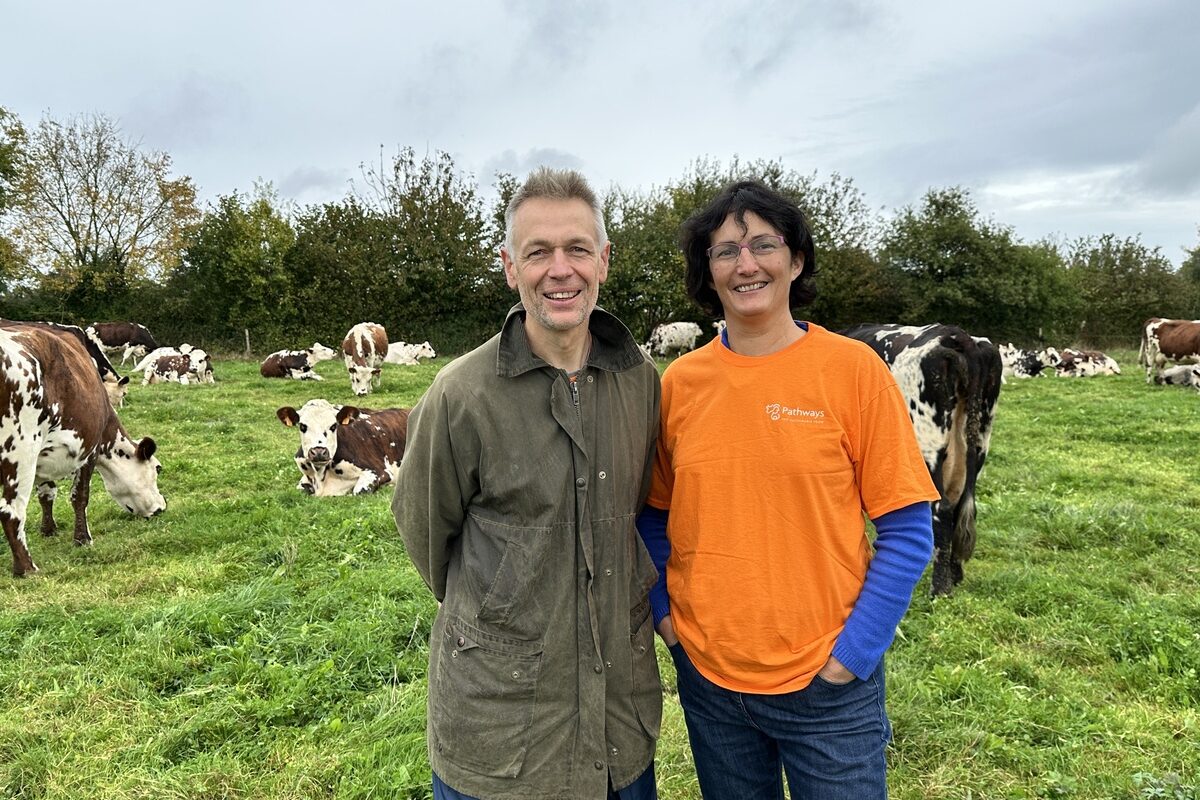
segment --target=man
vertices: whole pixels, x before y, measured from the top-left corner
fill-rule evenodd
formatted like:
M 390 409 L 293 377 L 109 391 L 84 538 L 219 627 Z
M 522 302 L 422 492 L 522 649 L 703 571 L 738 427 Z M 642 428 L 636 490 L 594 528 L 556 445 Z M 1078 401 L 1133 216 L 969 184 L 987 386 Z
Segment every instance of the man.
M 661 694 L 648 596 L 657 574 L 633 522 L 647 494 L 659 415 L 659 377 L 624 325 L 595 305 L 599 286 L 606 279 L 610 250 L 596 197 L 579 173 L 542 168 L 533 173 L 508 204 L 502 260 L 508 284 L 521 296 L 497 336 L 443 368 L 410 416 L 408 442 L 391 507 L 413 562 L 440 604 L 431 632 L 427 734 L 435 798 L 484 800 L 554 798 L 655 798 L 653 755 L 661 718 Z

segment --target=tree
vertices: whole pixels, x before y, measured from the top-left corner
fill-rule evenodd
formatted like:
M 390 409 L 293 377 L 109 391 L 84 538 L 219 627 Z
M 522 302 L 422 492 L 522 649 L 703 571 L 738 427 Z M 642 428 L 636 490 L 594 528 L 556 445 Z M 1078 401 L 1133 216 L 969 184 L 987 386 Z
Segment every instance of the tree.
M 219 197 L 197 228 L 184 253 L 182 266 L 172 275 L 168 296 L 174 325 L 181 327 L 179 339 L 218 341 L 226 345 L 241 341 L 243 329 L 248 329 L 256 343 L 283 346 L 282 341 L 300 316 L 295 301 L 295 288 L 285 263 L 297 235 L 281 208 L 271 185 L 258 185 L 251 196 L 236 193 Z
M 1138 340 L 1143 322 L 1151 316 L 1174 318 L 1189 316 L 1191 296 L 1184 278 L 1173 270 L 1170 263 L 1157 247 L 1149 248 L 1136 236 L 1122 239 L 1110 233 L 1102 236 L 1077 239 L 1069 248 L 1068 267 L 1085 310 L 1080 330 L 1081 337 L 1100 344 L 1115 338 L 1131 344 Z
M 1042 245 L 1026 245 L 1016 240 L 1010 229 L 981 218 L 965 188 L 930 189 L 919 207 L 902 209 L 884 236 L 881 258 L 886 268 L 896 270 L 904 277 L 907 314 L 901 321 L 916 324 L 939 322 L 958 325 L 973 334 L 1026 343 L 1074 333 L 1079 306 L 1054 248 Z
M 18 167 L 26 136 L 22 122 L 13 114 L 0 106 L 0 222 L 4 219 L 6 212 L 12 204 L 15 196 L 15 186 L 18 174 Z M 19 276 L 24 265 L 15 243 L 0 229 L 0 296 L 7 294 L 11 282 Z
M 1184 315 L 1190 318 L 1200 317 L 1200 243 L 1194 249 L 1185 249 L 1187 256 L 1181 265 L 1179 275 L 1188 289 L 1188 303 L 1189 311 Z M 1197 234 L 1200 235 L 1200 227 Z
M 195 190 L 189 178 L 170 178 L 171 157 L 161 152 L 142 152 L 136 144 L 123 138 L 116 122 L 102 115 L 78 115 L 63 124 L 45 116 L 32 132 L 16 164 L 19 172 L 14 191 L 14 239 L 26 253 L 45 290 L 64 299 L 68 312 L 83 318 L 127 302 L 129 288 L 146 279 L 160 279 L 178 265 L 188 233 L 200 216 L 195 204 Z

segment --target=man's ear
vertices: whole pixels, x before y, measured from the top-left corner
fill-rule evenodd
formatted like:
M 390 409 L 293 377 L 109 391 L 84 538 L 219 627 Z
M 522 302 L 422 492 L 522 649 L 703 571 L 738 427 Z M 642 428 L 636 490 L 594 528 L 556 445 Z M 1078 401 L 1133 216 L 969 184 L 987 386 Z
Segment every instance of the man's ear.
M 517 267 L 506 248 L 502 247 L 500 251 L 501 259 L 507 283 L 510 289 L 517 289 L 516 273 Z

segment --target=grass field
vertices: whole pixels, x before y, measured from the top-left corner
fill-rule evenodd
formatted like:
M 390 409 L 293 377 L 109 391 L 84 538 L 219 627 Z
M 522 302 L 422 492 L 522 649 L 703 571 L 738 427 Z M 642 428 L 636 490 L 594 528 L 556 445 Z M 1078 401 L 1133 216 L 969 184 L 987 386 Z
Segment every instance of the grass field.
M 389 510 L 390 488 L 374 496 L 316 499 L 300 494 L 292 456 L 299 436 L 278 423 L 274 409 L 316 397 L 353 404 L 344 370 L 336 361 L 318 365 L 324 384 L 262 380 L 253 362 L 217 362 L 215 386 L 135 386 L 122 418 L 131 435 L 157 439 L 168 512 L 150 521 L 133 519 L 119 510 L 96 480 L 90 516 L 95 546 L 80 550 L 71 544 L 69 503 L 61 492 L 56 539 L 40 538 L 32 509 L 30 547 L 42 573 L 27 579 L 0 578 L 0 796 L 14 798 L 427 798 L 424 732 L 426 640 L 435 606 L 397 541 Z M 979 543 L 963 583 L 951 597 L 930 601 L 927 574 L 888 658 L 889 708 L 895 730 L 890 780 L 892 798 L 1191 798 L 1200 794 L 1200 396 L 1188 389 L 1147 386 L 1128 352 L 1119 354 L 1125 376 L 1011 381 L 1003 389 L 988 464 L 980 484 Z M 659 647 L 667 693 L 658 764 L 661 798 L 698 798 L 668 655 Z M 387 367 L 371 407 L 412 406 L 445 359 L 417 367 Z

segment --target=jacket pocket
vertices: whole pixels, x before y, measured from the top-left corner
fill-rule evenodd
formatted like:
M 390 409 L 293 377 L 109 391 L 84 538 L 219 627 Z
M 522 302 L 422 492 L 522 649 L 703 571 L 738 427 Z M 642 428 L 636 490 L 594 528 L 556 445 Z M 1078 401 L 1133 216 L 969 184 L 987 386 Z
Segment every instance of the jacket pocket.
M 542 641 L 522 641 L 490 634 L 451 616 L 447 621 L 436 653 L 432 654 L 437 669 L 430 687 L 429 709 L 430 723 L 437 749 L 448 760 L 484 775 L 503 777 L 517 777 L 524 762 L 533 720 L 537 686 L 542 658 Z
M 546 616 L 542 596 L 560 596 L 552 584 L 562 579 L 559 575 L 544 573 L 545 565 L 558 562 L 548 550 L 553 541 L 549 528 L 509 526 L 472 515 L 470 519 L 479 535 L 464 535 L 463 565 L 477 588 L 478 605 L 470 610 L 482 625 L 502 627 L 520 638 L 536 638 L 545 628 Z
M 651 738 L 657 738 L 660 731 L 662 712 L 662 689 L 655 648 L 653 619 L 648 601 L 644 601 L 631 611 L 630 648 L 632 659 L 632 683 L 634 706 L 641 726 Z

